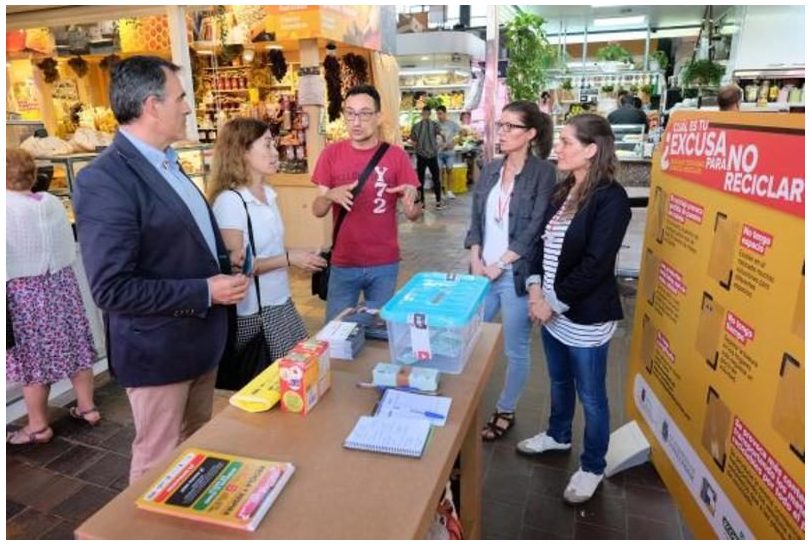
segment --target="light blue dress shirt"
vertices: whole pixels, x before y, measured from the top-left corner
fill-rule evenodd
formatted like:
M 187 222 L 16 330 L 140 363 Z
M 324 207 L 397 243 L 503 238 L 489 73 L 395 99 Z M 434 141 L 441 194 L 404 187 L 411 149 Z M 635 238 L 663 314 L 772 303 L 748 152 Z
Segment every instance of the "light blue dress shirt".
M 161 175 L 187 206 L 203 236 L 214 258 L 218 260 L 214 231 L 208 207 L 203 196 L 191 180 L 180 171 L 177 152 L 169 146 L 165 151 L 161 151 L 145 143 L 122 128 L 121 132 Z

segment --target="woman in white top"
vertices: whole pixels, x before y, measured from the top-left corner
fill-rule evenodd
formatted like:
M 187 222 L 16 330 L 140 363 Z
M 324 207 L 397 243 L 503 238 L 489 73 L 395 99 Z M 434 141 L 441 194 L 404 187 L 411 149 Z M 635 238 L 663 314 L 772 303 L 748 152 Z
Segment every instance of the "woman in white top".
M 36 167 L 33 158 L 23 150 L 10 149 L 6 151 L 7 186 L 6 197 L 7 317 L 12 323 L 14 345 L 7 349 L 6 368 L 7 382 L 22 384 L 28 419 L 28 424 L 21 429 L 7 434 L 7 444 L 45 443 L 51 440 L 54 431 L 49 427 L 47 404 L 51 384 L 69 377 L 76 392 L 77 404 L 69 410 L 71 416 L 95 426 L 102 417 L 94 405 L 92 364 L 97 360 L 92 335 L 73 268 L 76 252 L 72 231 L 64 209 L 58 198 L 45 192 L 32 194 L 31 189 L 35 181 Z
M 563 494 L 565 500 L 571 503 L 581 503 L 590 499 L 603 478 L 609 438 L 610 420 L 605 381 L 609 343 L 623 314 L 615 273 L 615 261 L 631 216 L 628 195 L 616 179 L 617 164 L 613 132 L 606 119 L 593 113 L 572 117 L 563 128 L 556 149 L 559 169 L 567 174 L 558 186 L 547 210 L 539 253 L 532 265 L 529 280 L 529 312 L 533 320 L 542 323 L 542 339 L 550 381 L 551 407 L 547 430 L 518 443 L 517 450 L 526 455 L 539 455 L 550 451 L 571 449 L 572 425 L 578 395 L 586 417 L 580 468 L 572 476 Z
M 278 155 L 268 125 L 256 119 L 240 118 L 227 122 L 218 136 L 212 168 L 212 177 L 208 197 L 234 267 L 241 271 L 250 239 L 248 229 L 248 212 L 252 225 L 256 258 L 252 273 L 257 274 L 262 308 L 260 312 L 255 286 L 237 306 L 237 350 L 263 328 L 269 354 L 269 363 L 286 354 L 295 344 L 308 336 L 305 326 L 291 299 L 287 268 L 293 266 L 308 271 L 320 270 L 327 263 L 315 252 L 284 248 L 284 227 L 277 202 L 276 193 L 267 182 L 268 177 L 275 173 L 278 167 Z
M 554 166 L 547 161 L 553 130 L 550 119 L 539 111 L 536 104 L 528 101 L 514 101 L 504 107 L 496 126 L 503 159 L 495 159 L 485 166 L 474 188 L 470 228 L 464 246 L 470 249 L 470 269 L 472 274 L 489 278 L 492 282 L 484 304 L 484 320 L 491 323 L 500 313 L 503 325 L 504 346 L 507 363 L 504 384 L 492 415 L 480 434 L 485 441 L 492 441 L 500 438 L 514 426 L 517 405 L 530 373 L 530 338 L 532 325 L 529 318 L 527 293 L 525 283 L 538 246 L 544 214 L 556 180 Z

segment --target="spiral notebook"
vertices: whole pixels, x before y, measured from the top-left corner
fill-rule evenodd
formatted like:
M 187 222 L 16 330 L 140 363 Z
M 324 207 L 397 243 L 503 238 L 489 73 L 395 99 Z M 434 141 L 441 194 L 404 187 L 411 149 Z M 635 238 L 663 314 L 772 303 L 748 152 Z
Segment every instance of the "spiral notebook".
M 425 420 L 405 418 L 389 418 L 366 416 L 361 416 L 352 431 L 344 442 L 344 447 L 351 449 L 360 450 L 418 458 L 422 457 L 431 429 L 430 421 Z

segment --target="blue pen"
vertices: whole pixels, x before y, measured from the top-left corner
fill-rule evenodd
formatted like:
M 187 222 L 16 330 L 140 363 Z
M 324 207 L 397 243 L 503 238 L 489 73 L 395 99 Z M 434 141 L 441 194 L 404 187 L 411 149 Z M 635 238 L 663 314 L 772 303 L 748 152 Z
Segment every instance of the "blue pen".
M 444 416 L 441 414 L 429 411 L 420 411 L 415 409 L 411 409 L 412 412 L 423 415 L 428 418 L 443 420 Z

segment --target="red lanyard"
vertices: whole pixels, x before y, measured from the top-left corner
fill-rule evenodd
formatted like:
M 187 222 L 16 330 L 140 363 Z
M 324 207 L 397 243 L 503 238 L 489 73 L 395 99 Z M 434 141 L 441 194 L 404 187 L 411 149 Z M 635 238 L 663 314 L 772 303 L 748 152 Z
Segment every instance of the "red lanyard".
M 503 183 L 501 180 L 501 184 L 498 196 L 497 214 L 496 215 L 495 220 L 497 224 L 501 224 L 503 220 L 505 214 L 508 210 L 511 199 L 512 193 L 514 186 L 514 181 L 512 184 L 508 193 L 504 199 Z

